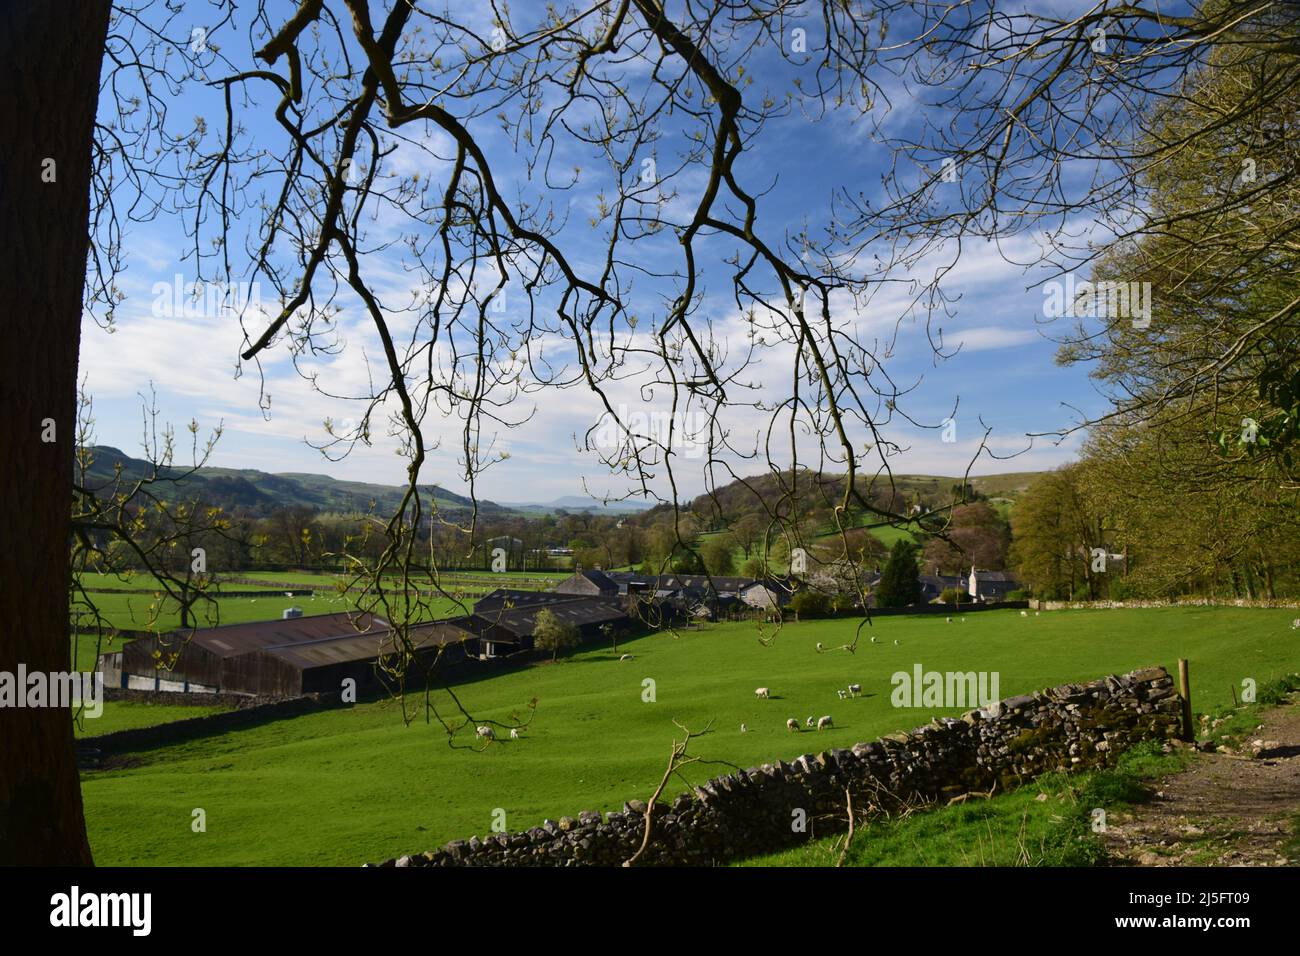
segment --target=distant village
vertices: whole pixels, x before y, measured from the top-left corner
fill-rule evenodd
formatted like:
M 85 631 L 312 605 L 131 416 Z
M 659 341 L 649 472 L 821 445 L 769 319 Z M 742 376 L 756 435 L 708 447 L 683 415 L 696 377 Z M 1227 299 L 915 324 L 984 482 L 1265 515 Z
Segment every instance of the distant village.
M 796 576 L 762 578 L 700 575 L 647 575 L 636 571 L 578 570 L 548 591 L 497 588 L 474 602 L 471 613 L 409 626 L 405 639 L 416 655 L 414 673 L 436 661 L 448 670 L 472 661 L 524 662 L 539 657 L 541 621 L 568 630 L 573 646 L 603 641 L 617 646 L 618 639 L 658 628 L 689 626 L 720 620 L 798 618 L 796 596 L 814 586 Z M 377 615 L 356 611 L 307 616 L 291 605 L 279 619 L 141 636 L 100 657 L 99 666 L 109 687 L 170 693 L 218 693 L 290 698 L 310 694 L 336 693 L 349 678 L 360 694 L 383 690 L 382 661 L 401 647 L 399 631 Z M 1020 585 L 1008 572 L 972 569 L 968 576 L 919 575 L 920 605 L 943 611 L 957 589 L 973 607 L 1003 606 Z M 877 613 L 873 600 L 882 575 L 877 569 L 864 577 L 869 612 Z

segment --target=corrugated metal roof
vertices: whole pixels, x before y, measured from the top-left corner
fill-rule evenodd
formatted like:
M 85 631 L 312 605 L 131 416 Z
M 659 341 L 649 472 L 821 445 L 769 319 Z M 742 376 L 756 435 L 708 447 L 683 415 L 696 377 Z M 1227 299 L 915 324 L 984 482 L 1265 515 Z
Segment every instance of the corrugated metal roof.
M 304 642 L 269 646 L 262 649 L 265 653 L 271 654 L 302 670 L 342 663 L 374 659 L 380 655 L 396 653 L 399 649 L 397 637 L 391 630 L 384 628 L 365 633 L 342 634 Z M 456 643 L 476 636 L 468 629 L 466 617 L 411 627 L 408 633 L 409 640 L 414 649 L 431 648 L 438 645 Z
M 185 631 L 173 631 L 171 637 L 184 638 L 191 644 L 200 646 L 218 657 L 233 657 L 279 645 L 304 644 L 315 641 L 354 637 L 359 633 L 386 628 L 386 622 L 368 613 L 341 612 L 323 615 L 226 625 L 194 630 L 191 635 Z

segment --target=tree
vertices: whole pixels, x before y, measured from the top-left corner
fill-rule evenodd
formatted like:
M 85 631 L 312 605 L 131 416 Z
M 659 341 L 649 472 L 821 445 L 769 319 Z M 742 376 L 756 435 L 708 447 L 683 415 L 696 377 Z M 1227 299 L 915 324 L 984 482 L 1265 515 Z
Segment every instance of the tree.
M 0 551 L 0 593 L 8 636 L 0 644 L 0 671 L 16 673 L 20 663 L 32 672 L 59 673 L 69 670 L 69 549 L 78 403 L 78 362 L 90 208 L 91 149 L 101 64 L 109 20 L 109 0 L 90 0 L 67 7 L 33 0 L 15 0 L 0 7 L 0 52 L 4 64 L 0 90 L 0 164 L 6 181 L 0 191 L 0 220 L 7 262 L 0 272 L 0 301 L 5 302 L 7 347 L 2 352 L 5 426 L 0 429 L 0 519 L 7 541 Z M 0 865 L 91 864 L 74 750 L 72 714 L 68 709 L 43 707 L 0 710 Z
M 725 533 L 710 536 L 700 548 L 700 554 L 705 568 L 710 575 L 728 575 L 734 573 L 735 568 L 734 553 L 734 543 L 730 535 Z
M 790 600 L 790 608 L 798 615 L 799 619 L 808 619 L 828 617 L 834 613 L 834 605 L 831 596 L 815 589 L 806 587 L 800 589 L 793 594 Z
M 757 515 L 748 513 L 735 520 L 731 527 L 731 534 L 738 546 L 742 549 L 745 559 L 751 559 L 753 548 L 762 540 L 763 532 L 763 523 Z
M 560 621 L 550 609 L 543 608 L 536 616 L 534 626 L 534 644 L 539 649 L 552 652 L 552 662 L 556 661 L 560 651 L 576 646 L 579 642 L 580 636 L 578 629 L 574 626 Z
M 952 574 L 970 570 L 971 565 L 988 570 L 1000 570 L 1004 567 L 1010 535 L 1006 524 L 996 510 L 985 501 L 958 506 L 953 509 L 950 520 L 942 535 L 931 538 L 924 547 L 924 563 L 938 574 Z
M 893 546 L 876 590 L 876 606 L 882 608 L 906 607 L 920 602 L 922 594 L 916 557 L 916 545 L 900 537 Z
M 1039 598 L 1076 600 L 1082 598 L 1095 599 L 1101 596 L 1104 571 L 1094 570 L 1096 549 L 1108 554 L 1111 546 L 1105 531 L 1105 522 L 1087 495 L 1085 480 L 1087 466 L 1076 463 L 1037 477 L 1020 498 L 1012 515 L 1013 527 L 1012 561 L 1018 576 Z

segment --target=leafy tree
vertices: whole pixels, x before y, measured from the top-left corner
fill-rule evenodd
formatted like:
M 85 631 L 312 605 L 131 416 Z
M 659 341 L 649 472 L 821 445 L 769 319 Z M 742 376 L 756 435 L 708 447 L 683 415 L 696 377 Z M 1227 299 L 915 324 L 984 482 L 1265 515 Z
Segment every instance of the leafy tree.
M 735 568 L 734 551 L 734 544 L 730 534 L 722 533 L 708 538 L 700 548 L 700 553 L 704 566 L 710 575 L 728 575 L 734 573 Z
M 831 596 L 813 588 L 805 587 L 795 592 L 791 597 L 789 607 L 798 614 L 799 619 L 808 619 L 828 617 L 834 613 L 834 603 Z
M 901 537 L 893 546 L 876 590 L 876 606 L 882 608 L 906 607 L 920 602 L 922 594 L 916 557 L 917 546 Z
M 561 621 L 549 608 L 543 608 L 536 616 L 534 626 L 534 643 L 537 648 L 552 653 L 552 662 L 556 661 L 560 651 L 577 646 L 581 635 L 575 626 Z

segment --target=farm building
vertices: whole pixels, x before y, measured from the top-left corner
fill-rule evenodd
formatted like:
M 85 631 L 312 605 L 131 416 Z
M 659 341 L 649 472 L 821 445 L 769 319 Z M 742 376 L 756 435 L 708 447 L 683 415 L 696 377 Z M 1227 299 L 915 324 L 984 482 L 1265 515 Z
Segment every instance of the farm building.
M 385 621 L 369 614 L 342 613 L 229 625 L 139 638 L 99 658 L 106 685 L 125 688 L 186 692 L 218 692 L 287 697 L 339 691 L 345 678 L 355 679 L 358 693 L 378 689 L 381 682 L 374 664 L 397 650 L 397 640 Z M 417 658 L 432 659 L 442 647 L 453 662 L 478 654 L 478 638 L 463 618 L 436 622 L 410 629 L 410 639 L 417 649 Z
M 478 636 L 484 656 L 493 657 L 532 649 L 537 614 L 548 608 L 561 623 L 570 624 L 576 627 L 584 641 L 597 637 L 605 625 L 627 626 L 632 618 L 615 593 L 592 596 L 555 591 L 543 592 L 497 589 L 476 602 L 467 626 Z
M 972 567 L 968 580 L 967 593 L 977 602 L 986 603 L 1006 600 L 1009 592 L 1023 589 L 1023 585 L 1010 572 L 979 570 Z

